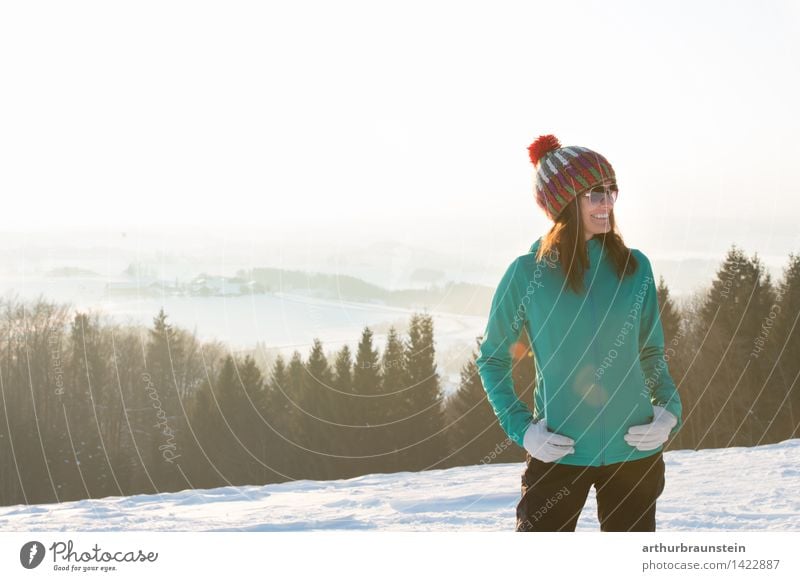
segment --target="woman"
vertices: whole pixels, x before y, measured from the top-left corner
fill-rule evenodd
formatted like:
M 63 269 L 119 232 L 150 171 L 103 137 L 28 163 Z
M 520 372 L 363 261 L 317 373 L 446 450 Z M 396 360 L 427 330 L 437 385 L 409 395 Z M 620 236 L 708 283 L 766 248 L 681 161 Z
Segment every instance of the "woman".
M 508 437 L 527 451 L 521 499 L 517 507 L 517 531 L 574 531 L 592 484 L 596 488 L 598 518 L 603 531 L 655 531 L 655 501 L 664 489 L 663 443 L 682 426 L 682 404 L 664 358 L 664 341 L 651 262 L 640 250 L 627 248 L 616 228 L 613 209 L 618 193 L 614 170 L 604 156 L 581 146 L 562 147 L 554 135 L 542 135 L 527 149 L 536 170 L 535 187 L 537 203 L 554 223 L 549 232 L 535 241 L 528 253 L 513 259 L 498 285 L 476 363 L 490 404 Z M 527 332 L 534 356 L 536 377 L 533 411 L 515 395 L 511 372 L 513 363 L 529 351 L 518 335 Z

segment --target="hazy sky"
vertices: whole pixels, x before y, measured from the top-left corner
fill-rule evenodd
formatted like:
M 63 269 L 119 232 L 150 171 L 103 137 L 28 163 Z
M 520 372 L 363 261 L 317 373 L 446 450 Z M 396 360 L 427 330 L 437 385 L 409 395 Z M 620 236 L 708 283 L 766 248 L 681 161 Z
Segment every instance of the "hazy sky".
M 798 198 L 800 18 L 797 2 L 609 2 L 377 2 L 199 2 L 131 1 L 3 3 L 0 12 L 0 182 L 4 202 L 0 230 L 73 229 L 80 226 L 131 230 L 143 225 L 183 224 L 199 235 L 212 231 L 259 238 L 301 232 L 302 243 L 332 245 L 380 238 L 434 245 L 439 249 L 487 248 L 508 258 L 542 234 L 550 224 L 534 203 L 527 147 L 539 134 L 554 133 L 564 145 L 583 145 L 603 153 L 615 167 L 621 190 L 616 214 L 628 244 L 656 254 L 721 253 L 732 241 L 769 256 L 800 250 Z

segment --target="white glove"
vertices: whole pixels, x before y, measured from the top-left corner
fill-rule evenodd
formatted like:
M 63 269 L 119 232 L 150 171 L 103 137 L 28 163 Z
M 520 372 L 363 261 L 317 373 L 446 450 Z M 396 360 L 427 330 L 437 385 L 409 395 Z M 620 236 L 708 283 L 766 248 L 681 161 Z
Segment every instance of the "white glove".
M 624 438 L 627 443 L 632 446 L 641 451 L 653 450 L 663 444 L 667 440 L 672 429 L 677 423 L 678 420 L 676 416 L 661 406 L 653 405 L 654 415 L 653 419 L 649 424 L 631 426 Z
M 543 419 L 535 423 L 530 424 L 525 433 L 523 443 L 524 447 L 530 454 L 533 457 L 544 462 L 551 462 L 557 460 L 566 455 L 574 452 L 574 440 L 568 437 L 548 431 L 546 421 Z

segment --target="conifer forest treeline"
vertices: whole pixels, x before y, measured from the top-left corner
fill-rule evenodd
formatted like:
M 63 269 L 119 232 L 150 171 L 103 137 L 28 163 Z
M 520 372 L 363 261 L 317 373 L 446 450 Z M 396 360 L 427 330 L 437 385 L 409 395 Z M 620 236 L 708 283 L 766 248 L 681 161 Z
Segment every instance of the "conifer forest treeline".
M 337 479 L 378 472 L 416 471 L 486 463 L 523 461 L 525 451 L 505 438 L 488 403 L 475 364 L 479 336 L 461 371 L 459 390 L 445 398 L 436 364 L 434 327 L 429 314 L 412 314 L 405 335 L 391 330 L 384 344 L 377 345 L 370 328 L 364 328 L 353 352 L 347 345 L 327 355 L 318 339 L 305 356 L 296 350 L 290 358 L 278 356 L 269 369 L 262 369 L 251 355 L 232 356 L 221 342 L 200 342 L 191 333 L 170 324 L 162 309 L 148 328 L 102 323 L 98 317 L 39 299 L 29 304 L 6 298 L 0 304 L 0 505 L 31 504 L 236 485 L 255 485 L 299 479 Z M 773 282 L 757 256 L 749 257 L 733 245 L 707 288 L 678 306 L 661 278 L 658 291 L 669 370 L 678 386 L 684 409 L 684 428 L 668 443 L 667 450 L 761 445 L 798 437 L 800 422 L 800 256 L 791 255 L 780 279 Z M 514 364 L 513 375 L 518 396 L 531 406 L 535 367 L 530 349 Z

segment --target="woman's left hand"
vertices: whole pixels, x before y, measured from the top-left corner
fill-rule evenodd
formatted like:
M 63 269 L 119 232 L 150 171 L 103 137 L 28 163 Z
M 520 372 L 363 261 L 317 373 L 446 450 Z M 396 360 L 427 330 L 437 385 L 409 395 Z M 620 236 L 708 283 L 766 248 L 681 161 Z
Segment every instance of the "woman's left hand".
M 631 426 L 624 438 L 627 443 L 632 446 L 641 451 L 653 450 L 663 444 L 667 440 L 672 429 L 677 423 L 676 416 L 661 406 L 653 405 L 654 415 L 653 419 L 649 424 Z

